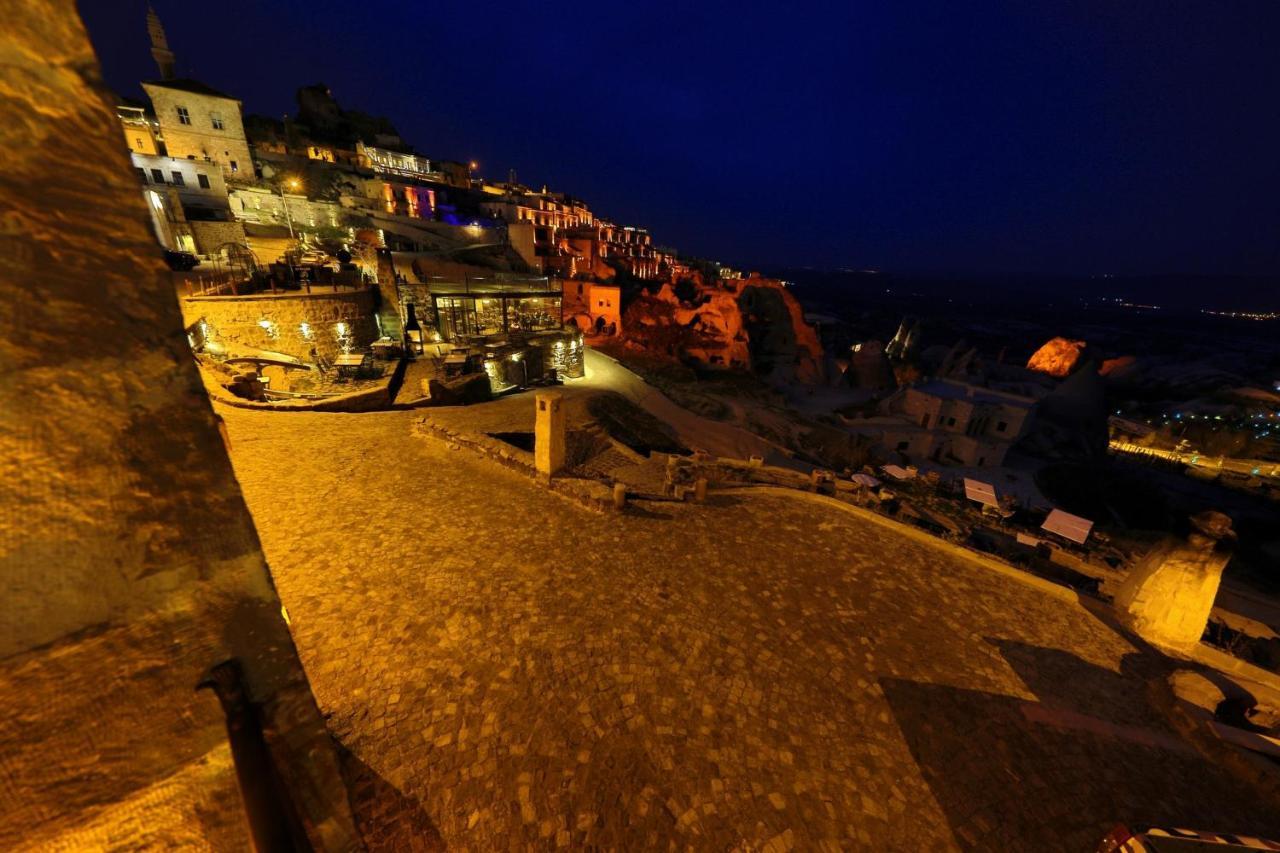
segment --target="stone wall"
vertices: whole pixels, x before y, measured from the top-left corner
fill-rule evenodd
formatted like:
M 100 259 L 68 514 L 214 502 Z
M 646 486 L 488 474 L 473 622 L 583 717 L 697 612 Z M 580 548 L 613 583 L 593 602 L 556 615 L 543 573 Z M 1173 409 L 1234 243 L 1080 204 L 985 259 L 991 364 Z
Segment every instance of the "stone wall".
M 197 251 L 202 254 L 215 254 L 226 243 L 246 244 L 246 239 L 243 227 L 240 222 L 189 220 L 188 224 L 192 232 Z
M 312 348 L 322 357 L 331 359 L 346 348 L 356 350 L 366 347 L 379 336 L 375 313 L 375 291 L 370 289 L 330 293 L 296 293 L 288 295 L 257 294 L 249 296 L 188 297 L 181 300 L 185 327 L 199 324 L 195 337 L 213 345 L 209 349 L 236 353 L 251 349 L 279 352 L 309 361 Z
M 316 849 L 351 850 L 358 844 L 331 739 L 314 703 L 214 416 L 188 349 L 170 275 L 157 258 L 136 177 L 119 142 L 119 123 L 73 0 L 1 0 L 0 146 L 7 152 L 0 183 L 0 469 L 0 742 L 0 849 L 246 849 L 244 822 L 219 703 L 196 687 L 211 666 L 236 658 L 243 668 L 248 698 L 261 707 L 269 745 Z
M 295 230 L 302 231 L 343 226 L 347 219 L 348 213 L 339 203 L 310 199 L 300 194 L 290 193 L 283 197 L 275 190 L 262 187 L 238 187 L 229 192 L 229 203 L 235 216 L 245 222 L 286 227 L 291 221 Z

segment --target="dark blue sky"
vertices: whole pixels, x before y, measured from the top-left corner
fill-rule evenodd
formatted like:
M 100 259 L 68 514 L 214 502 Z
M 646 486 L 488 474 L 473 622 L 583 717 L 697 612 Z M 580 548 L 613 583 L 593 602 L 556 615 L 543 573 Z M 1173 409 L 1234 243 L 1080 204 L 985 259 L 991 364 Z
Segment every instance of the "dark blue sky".
M 907 0 L 823 4 L 531 2 L 445 4 L 384 0 L 222 0 L 215 4 L 155 0 L 180 69 L 243 99 L 247 112 L 292 113 L 297 86 L 324 81 L 344 105 L 388 116 L 424 155 L 481 162 L 481 173 L 500 180 L 514 166 L 522 181 L 579 195 L 604 217 L 651 228 L 658 242 L 741 265 L 802 265 L 937 271 L 1113 273 L 1280 273 L 1280 3 L 1275 0 L 1100 0 L 1096 2 Z M 155 77 L 145 32 L 145 0 L 80 0 L 111 87 L 136 95 L 138 79 Z

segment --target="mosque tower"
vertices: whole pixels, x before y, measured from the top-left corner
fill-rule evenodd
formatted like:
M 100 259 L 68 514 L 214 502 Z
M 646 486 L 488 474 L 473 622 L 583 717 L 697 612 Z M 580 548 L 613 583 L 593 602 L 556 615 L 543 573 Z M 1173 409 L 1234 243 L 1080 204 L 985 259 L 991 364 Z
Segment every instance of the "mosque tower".
M 162 24 L 153 6 L 148 5 L 147 22 L 148 30 L 152 44 L 151 53 L 159 69 L 161 80 L 173 80 L 174 74 L 175 56 L 169 48 L 166 35 Z

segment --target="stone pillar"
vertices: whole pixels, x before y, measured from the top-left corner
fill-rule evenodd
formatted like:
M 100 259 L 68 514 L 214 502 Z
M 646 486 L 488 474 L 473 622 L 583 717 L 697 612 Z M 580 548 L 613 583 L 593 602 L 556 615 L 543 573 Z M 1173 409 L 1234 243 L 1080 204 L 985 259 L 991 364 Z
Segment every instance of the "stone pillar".
M 348 850 L 359 845 L 333 742 L 308 687 L 256 534 L 185 336 L 171 277 L 149 230 L 147 207 L 120 140 L 118 120 L 74 0 L 0 0 L 0 148 L 5 154 L 0 192 L 0 508 L 0 732 L 7 732 L 0 786 L 0 848 L 95 849 L 140 847 L 248 848 L 223 714 L 213 699 L 195 688 L 211 667 L 234 659 L 242 670 L 246 701 L 260 713 L 267 746 L 315 850 Z
M 1155 546 L 1129 574 L 1115 596 L 1114 605 L 1122 622 L 1153 645 L 1181 652 L 1194 648 L 1203 634 L 1218 590 L 1223 570 L 1231 558 L 1231 547 L 1235 537 L 1230 518 L 1221 513 L 1208 511 L 1190 518 L 1191 529 L 1185 540 L 1170 536 Z
M 566 423 L 562 392 L 557 391 L 537 392 L 536 399 L 535 442 L 535 464 L 537 472 L 541 475 L 551 477 L 563 470 L 566 454 Z

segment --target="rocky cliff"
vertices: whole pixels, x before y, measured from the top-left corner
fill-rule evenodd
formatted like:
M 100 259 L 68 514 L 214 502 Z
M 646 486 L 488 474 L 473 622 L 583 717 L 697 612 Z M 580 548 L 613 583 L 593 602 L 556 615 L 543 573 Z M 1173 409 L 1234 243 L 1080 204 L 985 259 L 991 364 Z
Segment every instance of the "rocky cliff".
M 707 366 L 748 370 L 774 380 L 817 384 L 823 381 L 823 352 L 815 330 L 804 321 L 802 306 L 782 282 L 753 275 L 747 278 L 707 282 L 698 274 L 675 285 L 666 282 L 655 292 L 645 291 L 631 302 L 624 315 L 627 345 L 659 355 L 691 360 Z
M 1064 378 L 1071 374 L 1077 365 L 1087 345 L 1085 341 L 1072 340 L 1061 337 L 1054 337 L 1041 346 L 1028 360 L 1027 368 L 1058 378 Z

